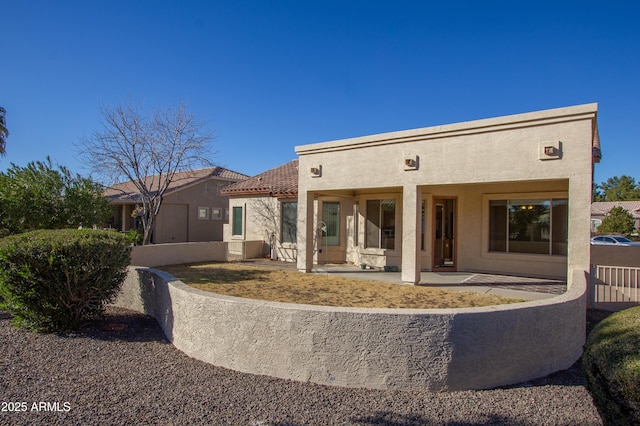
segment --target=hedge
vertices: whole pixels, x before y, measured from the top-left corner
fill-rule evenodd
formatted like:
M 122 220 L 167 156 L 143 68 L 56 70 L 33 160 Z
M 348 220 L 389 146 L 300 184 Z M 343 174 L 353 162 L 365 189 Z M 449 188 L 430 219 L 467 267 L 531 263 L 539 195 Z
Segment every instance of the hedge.
M 590 334 L 587 340 L 583 357 L 583 366 L 587 387 L 605 425 L 640 425 L 640 306 L 613 314 L 598 324 Z
M 113 231 L 79 230 L 65 229 L 61 230 L 37 230 L 0 239 L 0 295 L 5 300 L 0 302 L 1 308 L 14 315 L 14 324 L 27 328 L 42 331 L 64 331 L 78 329 L 83 322 L 103 315 L 105 304 L 114 300 L 120 289 L 130 263 L 131 245 L 126 236 Z

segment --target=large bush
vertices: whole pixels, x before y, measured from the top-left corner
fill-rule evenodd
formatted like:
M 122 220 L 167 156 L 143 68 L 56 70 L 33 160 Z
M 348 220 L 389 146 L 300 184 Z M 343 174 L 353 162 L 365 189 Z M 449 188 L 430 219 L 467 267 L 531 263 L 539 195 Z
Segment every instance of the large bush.
M 611 233 L 619 233 L 625 235 L 631 235 L 635 229 L 635 220 L 632 214 L 621 206 L 617 206 L 612 208 L 603 220 L 601 225 L 597 229 L 600 234 Z
M 583 357 L 583 365 L 587 387 L 602 418 L 605 425 L 640 425 L 640 307 L 634 307 L 614 314 L 602 321 L 590 334 L 587 340 Z
M 0 232 L 0 236 L 21 233 L 37 229 L 59 229 L 97 226 L 102 227 L 111 215 L 112 210 L 103 194 L 103 187 L 88 178 L 73 174 L 63 166 L 55 167 L 48 158 L 46 162 L 31 162 L 25 168 L 14 164 L 5 172 L 0 172 Z
M 0 294 L 4 299 L 0 306 L 14 315 L 14 322 L 24 327 L 43 331 L 60 331 L 76 329 L 86 320 L 101 316 L 106 304 L 114 300 L 120 289 L 130 263 L 130 243 L 126 236 L 112 231 L 86 230 L 37 230 L 0 239 Z

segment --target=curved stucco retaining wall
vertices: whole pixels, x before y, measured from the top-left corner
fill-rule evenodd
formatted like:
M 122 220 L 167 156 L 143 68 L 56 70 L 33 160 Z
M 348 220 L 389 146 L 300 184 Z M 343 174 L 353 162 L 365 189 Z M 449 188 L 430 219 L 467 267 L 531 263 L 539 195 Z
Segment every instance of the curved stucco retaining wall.
M 576 272 L 573 286 L 563 295 L 542 301 L 480 308 L 430 310 L 342 308 L 267 302 L 217 295 L 189 287 L 167 273 L 149 268 L 132 267 L 115 305 L 149 314 L 159 322 L 167 337 L 179 350 L 199 360 L 238 371 L 337 386 L 411 390 L 455 390 L 488 388 L 522 382 L 570 367 L 580 356 L 585 339 L 586 279 L 583 272 Z

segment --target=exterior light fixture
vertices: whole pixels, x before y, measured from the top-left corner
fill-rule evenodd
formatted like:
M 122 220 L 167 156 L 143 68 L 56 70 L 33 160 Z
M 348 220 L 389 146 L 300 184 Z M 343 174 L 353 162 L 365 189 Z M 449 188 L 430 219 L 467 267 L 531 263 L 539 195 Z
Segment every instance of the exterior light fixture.
M 405 171 L 414 170 L 418 170 L 419 164 L 419 158 L 417 155 L 413 154 L 409 154 L 404 156 L 404 169 Z
M 553 160 L 562 159 L 562 142 L 558 141 L 553 142 L 540 142 L 538 150 L 538 155 L 540 160 Z
M 322 173 L 322 167 L 320 164 L 319 166 L 310 168 L 311 177 L 321 177 Z

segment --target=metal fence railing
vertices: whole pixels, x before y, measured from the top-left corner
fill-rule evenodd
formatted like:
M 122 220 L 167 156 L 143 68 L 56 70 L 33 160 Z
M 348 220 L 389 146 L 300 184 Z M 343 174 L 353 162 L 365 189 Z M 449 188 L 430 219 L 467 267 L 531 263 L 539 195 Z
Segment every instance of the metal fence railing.
M 591 279 L 589 293 L 590 306 L 595 307 L 604 304 L 608 305 L 613 308 L 617 303 L 621 307 L 632 306 L 635 304 L 640 304 L 640 268 L 635 267 L 592 265 Z

